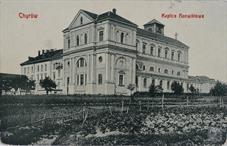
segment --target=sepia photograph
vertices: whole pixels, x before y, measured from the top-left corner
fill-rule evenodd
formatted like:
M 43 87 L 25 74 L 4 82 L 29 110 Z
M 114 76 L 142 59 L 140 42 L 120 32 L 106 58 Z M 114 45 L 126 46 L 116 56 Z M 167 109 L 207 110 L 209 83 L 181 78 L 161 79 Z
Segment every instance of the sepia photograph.
M 227 0 L 129 0 L 0 0 L 0 145 L 102 145 L 106 146 L 113 145 L 184 146 L 201 146 L 206 145 L 227 146 Z

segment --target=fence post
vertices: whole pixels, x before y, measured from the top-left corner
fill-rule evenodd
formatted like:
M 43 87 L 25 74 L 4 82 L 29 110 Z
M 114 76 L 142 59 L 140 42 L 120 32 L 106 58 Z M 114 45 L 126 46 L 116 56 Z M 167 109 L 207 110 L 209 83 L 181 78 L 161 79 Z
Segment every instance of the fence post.
M 141 101 L 139 101 L 139 107 L 140 105 L 139 111 L 141 111 Z
M 122 100 L 122 107 L 121 111 L 123 114 L 124 106 L 124 100 Z
M 188 99 L 188 95 L 187 98 L 187 107 L 188 105 L 188 101 L 189 103 Z
M 147 110 L 149 110 L 149 106 L 150 106 L 149 100 L 148 99 L 147 106 Z
M 164 108 L 164 95 L 163 93 L 162 100 L 162 111 Z
M 110 104 L 109 106 L 109 110 L 111 115 L 112 115 L 112 110 Z

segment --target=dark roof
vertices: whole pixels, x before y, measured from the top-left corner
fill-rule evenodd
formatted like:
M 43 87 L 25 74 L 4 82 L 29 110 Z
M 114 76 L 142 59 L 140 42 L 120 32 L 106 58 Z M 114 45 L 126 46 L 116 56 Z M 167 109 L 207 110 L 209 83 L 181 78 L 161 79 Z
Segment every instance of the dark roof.
M 98 15 L 94 13 L 84 10 L 81 11 L 83 11 L 87 14 L 94 19 L 96 19 Z
M 145 26 L 146 25 L 155 24 L 153 23 L 159 24 L 163 26 L 165 26 L 163 24 L 155 19 L 152 20 L 147 23 L 143 25 Z
M 99 15 L 88 11 L 82 10 L 80 10 L 84 12 L 94 19 L 94 22 L 101 22 L 107 20 L 111 20 L 119 22 L 130 26 L 136 27 L 138 26 L 134 23 L 116 14 L 115 14 L 112 12 L 111 11 L 107 12 L 104 13 Z M 64 29 L 63 32 L 69 31 L 69 28 L 68 27 Z
M 106 20 L 110 20 L 117 21 L 121 23 L 127 24 L 132 26 L 136 27 L 138 26 L 134 23 L 118 15 L 113 13 L 114 12 L 108 11 L 110 12 L 106 12 L 97 16 L 96 21 L 98 22 Z
M 149 31 L 139 28 L 137 28 L 137 35 L 150 38 L 156 40 L 166 43 L 177 46 L 184 47 L 188 47 L 187 45 L 175 39 L 165 36 L 161 34 L 153 33 Z
M 63 49 L 58 49 L 60 50 L 52 50 L 54 51 L 49 50 L 49 51 L 35 57 L 28 57 L 28 60 L 20 64 L 21 66 L 26 65 L 32 64 L 36 63 L 43 62 L 51 60 L 54 60 L 62 58 L 63 53 Z

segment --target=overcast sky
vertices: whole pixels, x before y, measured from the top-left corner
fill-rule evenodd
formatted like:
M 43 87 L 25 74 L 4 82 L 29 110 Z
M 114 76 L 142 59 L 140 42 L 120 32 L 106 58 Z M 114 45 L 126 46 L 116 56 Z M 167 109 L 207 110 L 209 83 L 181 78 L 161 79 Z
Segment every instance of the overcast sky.
M 82 9 L 99 14 L 116 8 L 119 15 L 137 24 L 142 28 L 145 23 L 155 18 L 159 21 L 165 24 L 165 35 L 173 38 L 176 31 L 178 34 L 178 39 L 186 44 L 190 47 L 189 52 L 189 75 L 205 75 L 223 81 L 227 81 L 227 0 L 211 1 L 183 1 L 179 0 L 163 1 L 139 1 L 134 0 L 128 1 L 122 1 L 118 0 L 114 1 L 101 0 L 97 1 L 92 0 L 78 1 L 56 1 L 48 0 L 38 1 L 31 1 L 19 0 L 21 1 L 0 0 L 0 56 L 0 72 L 13 73 L 20 73 L 20 66 L 19 64 L 26 60 L 28 56 L 36 56 L 38 51 L 37 50 L 54 48 L 61 49 L 63 46 L 63 35 L 62 30 L 67 27 L 80 9 Z M 162 18 L 161 13 L 169 13 L 178 15 L 179 13 L 192 14 L 202 14 L 206 17 L 203 19 L 179 19 L 181 18 L 170 19 Z M 38 14 L 38 19 L 22 19 L 17 15 L 21 12 L 27 14 L 31 13 Z

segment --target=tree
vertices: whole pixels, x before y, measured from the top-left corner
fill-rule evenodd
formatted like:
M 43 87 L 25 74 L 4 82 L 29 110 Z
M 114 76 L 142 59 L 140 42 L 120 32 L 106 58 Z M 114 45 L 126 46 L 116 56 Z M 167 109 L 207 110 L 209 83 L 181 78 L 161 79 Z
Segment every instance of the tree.
M 6 92 L 10 91 L 12 88 L 12 82 L 13 81 L 9 80 L 0 79 L 0 97 L 2 94 L 3 89 L 5 92 Z
M 55 89 L 56 87 L 56 86 L 55 82 L 48 77 L 44 78 L 46 79 L 40 81 L 40 86 L 46 90 L 46 94 L 48 95 L 49 91 L 52 91 L 54 87 Z
M 156 93 L 162 93 L 163 90 L 161 86 L 160 85 L 154 86 L 156 85 L 152 84 L 149 86 L 149 92 L 151 96 L 155 96 Z
M 175 81 L 171 84 L 171 88 L 174 93 L 175 94 L 179 95 L 183 93 L 184 89 L 183 89 L 182 85 Z
M 222 96 L 227 95 L 227 85 L 218 81 L 217 82 L 213 88 L 211 88 L 210 93 L 211 95 L 218 96 Z
M 196 93 L 196 91 L 195 87 L 191 84 L 189 88 L 190 92 L 192 93 Z

